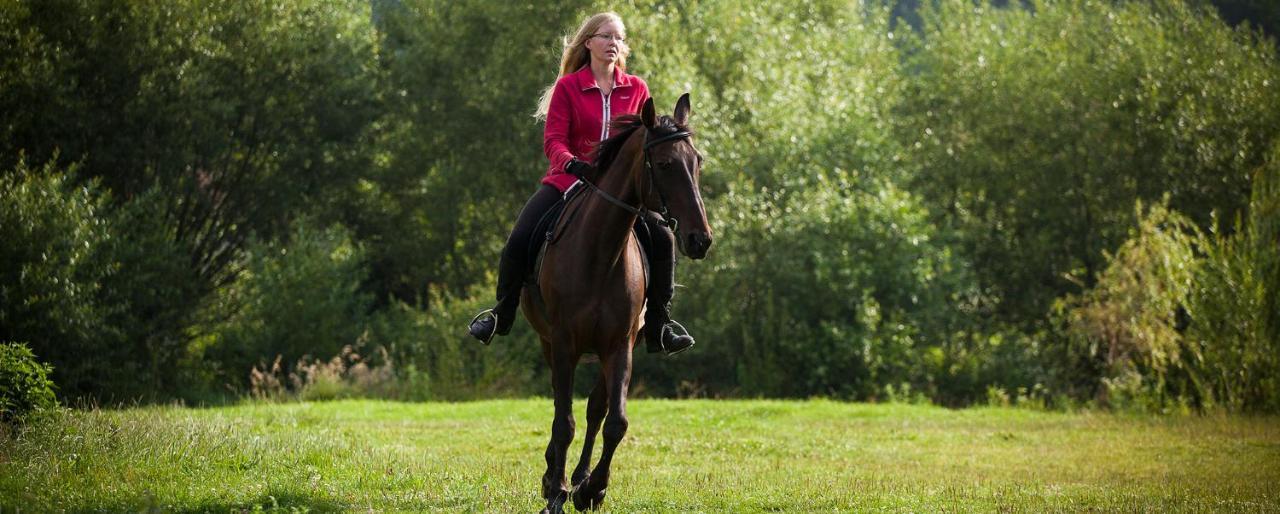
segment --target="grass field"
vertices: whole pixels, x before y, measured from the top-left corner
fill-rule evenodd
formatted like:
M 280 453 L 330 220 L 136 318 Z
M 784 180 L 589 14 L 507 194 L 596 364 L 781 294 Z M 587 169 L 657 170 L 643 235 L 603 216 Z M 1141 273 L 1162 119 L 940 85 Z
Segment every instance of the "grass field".
M 1251 417 L 1134 417 L 1092 413 L 1049 413 L 1015 409 L 948 410 L 929 406 L 852 404 L 824 401 L 682 401 L 638 400 L 630 403 L 631 428 L 620 448 L 604 512 L 897 511 L 1280 511 L 1280 419 Z M 543 506 L 538 493 L 550 423 L 549 399 L 415 404 L 368 401 L 245 405 L 205 409 L 170 407 L 65 412 L 0 437 L 0 510 L 7 512 L 80 511 L 422 511 L 535 512 Z M 585 422 L 578 402 L 579 431 L 569 461 L 572 467 Z

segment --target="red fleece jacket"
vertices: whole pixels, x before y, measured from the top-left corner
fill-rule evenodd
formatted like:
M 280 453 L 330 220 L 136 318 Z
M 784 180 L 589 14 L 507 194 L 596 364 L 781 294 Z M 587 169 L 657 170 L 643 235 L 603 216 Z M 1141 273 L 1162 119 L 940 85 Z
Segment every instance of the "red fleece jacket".
M 607 129 L 608 121 L 619 115 L 637 113 L 650 96 L 648 86 L 642 79 L 615 68 L 613 91 L 606 97 L 597 85 L 589 65 L 563 76 L 557 82 L 553 92 L 544 130 L 544 152 L 551 162 L 541 183 L 551 185 L 563 192 L 575 182 L 576 178 L 565 172 L 565 167 L 571 159 L 590 160 L 598 143 L 608 136 Z

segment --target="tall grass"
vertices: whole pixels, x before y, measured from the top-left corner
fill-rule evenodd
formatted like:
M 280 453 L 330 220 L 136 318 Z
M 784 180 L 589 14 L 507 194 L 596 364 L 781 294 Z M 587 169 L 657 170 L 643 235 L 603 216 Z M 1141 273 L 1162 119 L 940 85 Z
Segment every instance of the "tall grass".
M 841 403 L 828 401 L 685 401 L 639 400 L 629 403 L 631 427 L 617 457 L 606 512 L 829 511 L 1044 511 L 1048 510 L 1273 511 L 1280 508 L 1280 425 L 1275 418 L 1227 417 L 1148 417 L 988 408 L 955 411 L 923 405 Z M 541 508 L 538 494 L 551 411 L 549 399 L 417 404 L 351 400 L 322 403 L 252 403 L 213 409 L 151 407 L 122 410 L 63 411 L 0 437 L 0 510 L 63 511 L 289 511 L 370 510 L 528 512 Z

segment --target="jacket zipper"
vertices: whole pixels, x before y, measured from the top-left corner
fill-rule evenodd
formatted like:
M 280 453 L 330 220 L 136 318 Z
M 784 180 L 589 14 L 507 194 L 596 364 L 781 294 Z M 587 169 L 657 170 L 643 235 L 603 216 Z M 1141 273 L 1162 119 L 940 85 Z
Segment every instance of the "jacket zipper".
M 601 88 L 600 92 L 602 99 L 603 110 L 602 129 L 600 141 L 605 141 L 608 137 L 609 133 L 610 105 L 609 101 L 611 94 L 605 94 Z

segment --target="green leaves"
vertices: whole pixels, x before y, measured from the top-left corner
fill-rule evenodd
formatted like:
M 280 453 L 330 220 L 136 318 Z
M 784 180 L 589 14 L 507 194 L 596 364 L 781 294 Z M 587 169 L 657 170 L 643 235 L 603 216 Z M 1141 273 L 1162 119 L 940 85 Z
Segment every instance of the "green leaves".
M 905 162 L 915 171 L 910 184 L 936 209 L 937 220 L 965 232 L 964 253 L 972 258 L 983 282 L 997 290 L 1003 318 L 1024 323 L 1042 317 L 1053 298 L 1089 284 L 1102 267 L 1102 252 L 1119 246 L 1132 222 L 1128 212 L 1136 199 L 1154 203 L 1168 192 L 1172 206 L 1206 229 L 1213 211 L 1230 216 L 1244 208 L 1251 170 L 1261 164 L 1268 144 L 1280 134 L 1280 113 L 1268 106 L 1280 104 L 1279 73 L 1273 48 L 1250 33 L 1228 29 L 1211 12 L 1187 7 L 1183 2 L 1129 3 L 1036 2 L 1030 9 L 973 8 L 970 2 L 954 1 L 926 11 L 924 32 L 916 43 L 910 66 L 920 72 L 910 83 L 898 136 L 903 141 Z
M 964 0 L 928 2 L 919 34 L 892 24 L 890 9 L 855 1 L 762 2 L 645 0 L 618 6 L 634 46 L 628 70 L 644 77 L 664 111 L 681 93 L 692 92 L 696 144 L 706 158 L 702 184 L 717 242 L 708 261 L 682 265 L 675 312 L 706 345 L 680 368 L 637 369 L 650 390 L 876 398 L 909 390 L 949 404 L 983 398 L 989 385 L 1015 391 L 1055 377 L 1077 392 L 1107 380 L 1159 391 L 1159 380 L 1232 407 L 1275 406 L 1267 341 L 1276 340 L 1273 214 L 1259 175 L 1275 171 L 1266 154 L 1280 135 L 1280 74 L 1274 46 L 1249 30 L 1228 29 L 1211 10 L 1181 2 L 1035 2 L 1000 8 Z M 357 338 L 386 340 L 394 358 L 421 370 L 435 394 L 456 398 L 530 389 L 541 381 L 532 333 L 522 331 L 512 349 L 479 353 L 458 339 L 458 330 L 488 298 L 498 254 L 516 213 L 545 170 L 540 124 L 530 116 L 541 91 L 555 80 L 560 36 L 600 6 L 579 0 L 509 4 L 478 0 L 116 2 L 104 0 L 0 2 L 0 176 L 2 248 L 0 339 L 25 340 L 50 361 L 66 395 L 111 391 L 129 398 L 240 379 L 259 358 L 330 355 Z M 1076 354 L 1099 344 L 1129 357 L 1091 360 Z M 1188 247 L 1163 227 L 1211 233 Z M 1131 212 L 1138 201 L 1159 205 L 1161 220 Z M 1171 304 L 1190 312 L 1189 321 L 1170 314 Z M 108 365 L 75 358 L 90 351 Z M 1056 298 L 1071 307 L 1053 318 Z M 23 156 L 47 168 L 27 171 Z
M 291 365 L 304 356 L 325 359 L 338 354 L 345 345 L 355 345 L 367 328 L 371 297 L 359 290 L 366 273 L 364 250 L 342 226 L 316 228 L 304 223 L 298 223 L 287 240 L 254 242 L 249 245 L 245 267 L 239 280 L 218 294 L 219 304 L 212 312 L 218 315 L 201 341 L 203 357 L 216 367 L 218 380 L 235 385 L 246 384 L 251 367 L 278 357 Z
M 25 344 L 5 342 L 0 344 L 0 422 L 11 422 L 20 421 L 33 412 L 55 408 L 57 401 L 53 391 L 55 387 L 48 375 L 51 370 L 50 366 L 41 363 Z

